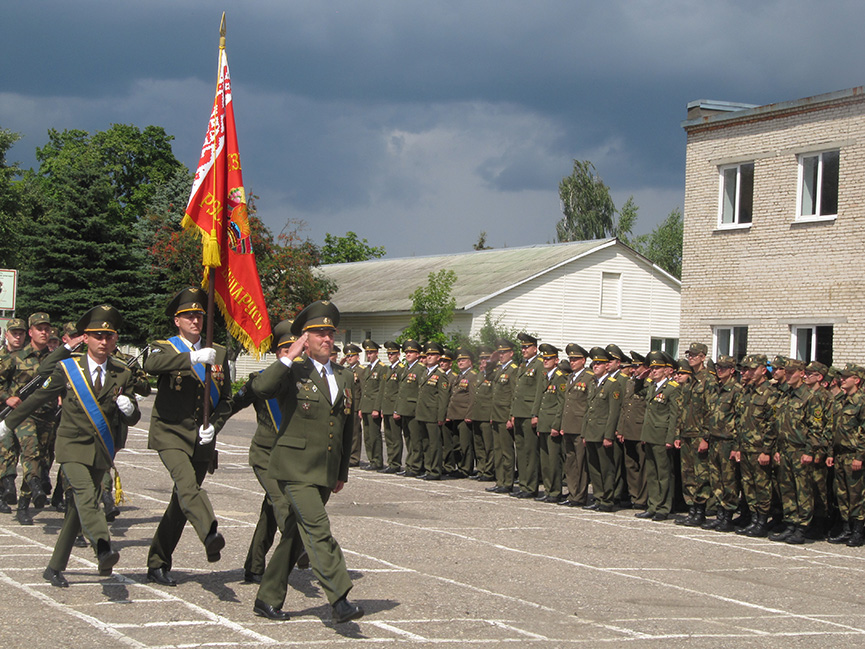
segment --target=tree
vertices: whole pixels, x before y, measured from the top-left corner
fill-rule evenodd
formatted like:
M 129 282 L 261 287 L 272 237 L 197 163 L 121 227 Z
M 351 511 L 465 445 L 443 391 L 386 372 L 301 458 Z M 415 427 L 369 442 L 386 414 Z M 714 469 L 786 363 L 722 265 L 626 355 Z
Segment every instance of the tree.
M 6 157 L 9 150 L 20 138 L 20 134 L 4 129 L 0 129 L 0 266 L 13 268 L 17 267 L 18 236 L 20 231 L 21 204 L 21 193 L 19 184 L 13 181 L 18 173 L 18 164 L 7 164 Z
M 634 248 L 653 262 L 677 278 L 681 278 L 683 241 L 683 217 L 679 208 L 675 208 L 662 223 L 657 226 L 650 234 L 637 237 L 633 244 Z
M 321 250 L 321 263 L 325 264 L 344 263 L 362 261 L 383 257 L 386 253 L 384 246 L 369 246 L 367 239 L 359 239 L 357 234 L 349 230 L 343 238 L 326 232 L 324 245 Z
M 424 342 L 433 341 L 445 344 L 451 344 L 451 339 L 443 332 L 453 319 L 456 303 L 455 299 L 451 294 L 451 290 L 457 279 L 456 273 L 452 270 L 442 269 L 437 273 L 429 272 L 427 287 L 420 286 L 411 294 L 412 306 L 412 317 L 409 325 L 397 340 L 401 341 L 412 339 Z
M 557 242 L 578 241 L 618 237 L 624 241 L 628 239 L 636 220 L 637 208 L 631 196 L 616 219 L 617 210 L 611 197 L 609 188 L 598 175 L 593 164 L 589 161 L 574 160 L 573 172 L 559 183 L 559 192 L 563 216 L 556 226 Z
M 486 231 L 481 231 L 479 235 L 478 240 L 474 245 L 473 243 L 473 249 L 477 251 L 492 249 L 492 246 L 486 245 L 486 239 L 487 235 Z

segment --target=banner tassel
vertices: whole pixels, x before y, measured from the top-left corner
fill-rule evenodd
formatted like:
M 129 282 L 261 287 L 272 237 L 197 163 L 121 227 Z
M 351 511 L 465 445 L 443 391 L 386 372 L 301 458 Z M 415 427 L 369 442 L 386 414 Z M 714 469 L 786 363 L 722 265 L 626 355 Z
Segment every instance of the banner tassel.
M 114 470 L 115 494 L 115 505 L 119 505 L 122 503 L 127 502 L 123 491 L 120 477 L 118 472 L 116 468 Z
M 216 230 L 214 227 L 208 236 L 203 237 L 203 265 L 210 267 L 217 267 L 221 265 L 219 245 Z

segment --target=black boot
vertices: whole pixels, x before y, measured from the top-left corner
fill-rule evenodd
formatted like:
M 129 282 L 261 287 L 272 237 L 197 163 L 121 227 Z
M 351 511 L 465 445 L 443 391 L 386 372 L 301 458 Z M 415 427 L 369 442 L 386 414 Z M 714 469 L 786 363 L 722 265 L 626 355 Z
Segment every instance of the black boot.
M 17 493 L 14 475 L 9 475 L 2 478 L 2 484 L 4 492 L 3 498 L 6 503 L 10 505 L 14 505 L 17 504 Z
M 835 544 L 845 544 L 850 537 L 852 533 L 850 521 L 849 520 L 844 522 L 840 530 L 837 534 L 831 536 L 827 539 L 828 543 Z
M 681 525 L 686 525 L 690 526 L 690 522 L 694 521 L 696 505 L 691 505 L 688 510 L 687 516 L 677 517 L 674 524 Z
M 796 528 L 796 525 L 792 523 L 786 523 L 784 529 L 778 532 L 769 533 L 768 538 L 769 540 L 775 542 L 783 542 L 787 540 L 794 532 Z
M 46 493 L 43 488 L 42 482 L 39 478 L 33 477 L 28 482 L 29 487 L 30 485 L 31 494 L 30 498 L 35 509 L 42 509 L 47 503 L 48 499 Z
M 852 532 L 846 543 L 847 547 L 859 547 L 865 544 L 865 521 L 861 520 L 856 520 L 851 523 Z
M 22 496 L 18 501 L 16 514 L 16 518 L 19 524 L 27 526 L 33 525 L 34 523 L 29 511 L 30 500 L 30 496 Z
M 766 537 L 768 533 L 768 514 L 757 514 L 755 524 L 747 530 L 744 535 L 749 537 L 756 538 Z
M 752 524 L 753 518 L 749 510 L 745 509 L 746 510 L 742 510 L 737 518 L 730 520 L 735 527 L 740 529 L 745 528 Z
M 102 500 L 106 521 L 110 523 L 114 521 L 120 512 L 119 508 L 116 506 L 114 497 L 110 491 L 104 491 L 102 495 Z
M 737 529 L 732 521 L 733 512 L 723 509 L 719 509 L 719 513 L 718 517 L 719 523 L 714 529 L 718 532 L 727 533 L 735 531 Z
M 796 545 L 800 544 L 804 544 L 806 537 L 807 526 L 801 525 L 795 525 L 794 528 L 793 533 L 789 535 L 786 539 L 786 543 Z
M 50 505 L 58 512 L 65 513 L 66 509 L 66 505 L 63 492 L 58 483 L 53 492 Z
M 715 530 L 722 524 L 723 518 L 726 513 L 725 509 L 719 508 L 717 512 L 716 516 L 714 520 L 707 520 L 701 525 L 702 529 L 709 530 Z
M 705 508 L 705 504 L 695 504 L 692 510 L 694 514 L 688 519 L 682 524 L 689 527 L 700 527 L 706 521 Z

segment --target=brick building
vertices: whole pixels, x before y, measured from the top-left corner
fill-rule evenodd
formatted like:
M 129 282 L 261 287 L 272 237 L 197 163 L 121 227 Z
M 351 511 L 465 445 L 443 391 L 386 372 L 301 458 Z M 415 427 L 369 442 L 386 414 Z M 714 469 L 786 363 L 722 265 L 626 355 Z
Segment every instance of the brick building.
M 861 87 L 787 102 L 762 106 L 702 101 L 690 102 L 686 121 L 682 124 L 687 136 L 681 330 L 683 344 L 696 340 L 708 343 L 713 357 L 726 352 L 741 358 L 745 353 L 779 354 L 836 364 L 865 361 L 865 150 L 865 95 Z

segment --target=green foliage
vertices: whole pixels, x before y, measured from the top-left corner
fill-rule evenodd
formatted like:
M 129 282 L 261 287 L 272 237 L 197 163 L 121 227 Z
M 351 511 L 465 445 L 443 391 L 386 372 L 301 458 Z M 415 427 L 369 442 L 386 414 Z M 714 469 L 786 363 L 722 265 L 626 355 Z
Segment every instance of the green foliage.
M 657 226 L 651 234 L 638 236 L 631 246 L 656 264 L 677 278 L 681 279 L 683 242 L 683 217 L 679 208 L 675 208 L 662 223 Z
M 484 250 L 492 249 L 492 246 L 486 245 L 487 232 L 482 230 L 479 234 L 478 241 L 473 245 L 473 249 L 477 251 Z
M 453 344 L 452 338 L 443 331 L 453 320 L 456 303 L 455 299 L 451 294 L 451 290 L 457 279 L 456 273 L 452 270 L 442 269 L 437 273 L 429 272 L 427 287 L 420 286 L 411 294 L 412 306 L 412 318 L 409 325 L 398 338 L 398 342 L 413 339 L 421 342 L 432 341 L 448 345 Z
M 328 264 L 354 262 L 384 257 L 386 250 L 383 246 L 369 246 L 367 239 L 359 239 L 357 234 L 349 230 L 343 238 L 326 232 L 324 245 L 320 251 L 321 263 Z
M 510 341 L 518 350 L 521 342 L 517 339 L 518 334 L 525 330 L 515 328 L 503 324 L 503 315 L 494 318 L 489 311 L 484 314 L 484 322 L 477 335 L 469 337 L 462 333 L 457 333 L 455 337 L 454 347 L 467 346 L 475 350 L 481 345 L 485 345 L 496 348 L 496 341 L 500 338 L 504 338 Z M 533 332 L 526 332 L 536 336 L 538 335 Z
M 574 160 L 573 172 L 559 183 L 559 192 L 563 216 L 556 226 L 556 238 L 558 242 L 579 241 L 617 237 L 627 244 L 637 217 L 637 207 L 631 196 L 621 211 L 617 212 L 608 187 L 602 180 L 591 162 Z
M 0 129 L 0 266 L 7 268 L 16 268 L 19 244 L 18 239 L 21 221 L 21 189 L 14 179 L 19 170 L 17 164 L 7 164 L 6 155 L 11 148 L 20 138 L 20 134 L 4 129 Z

